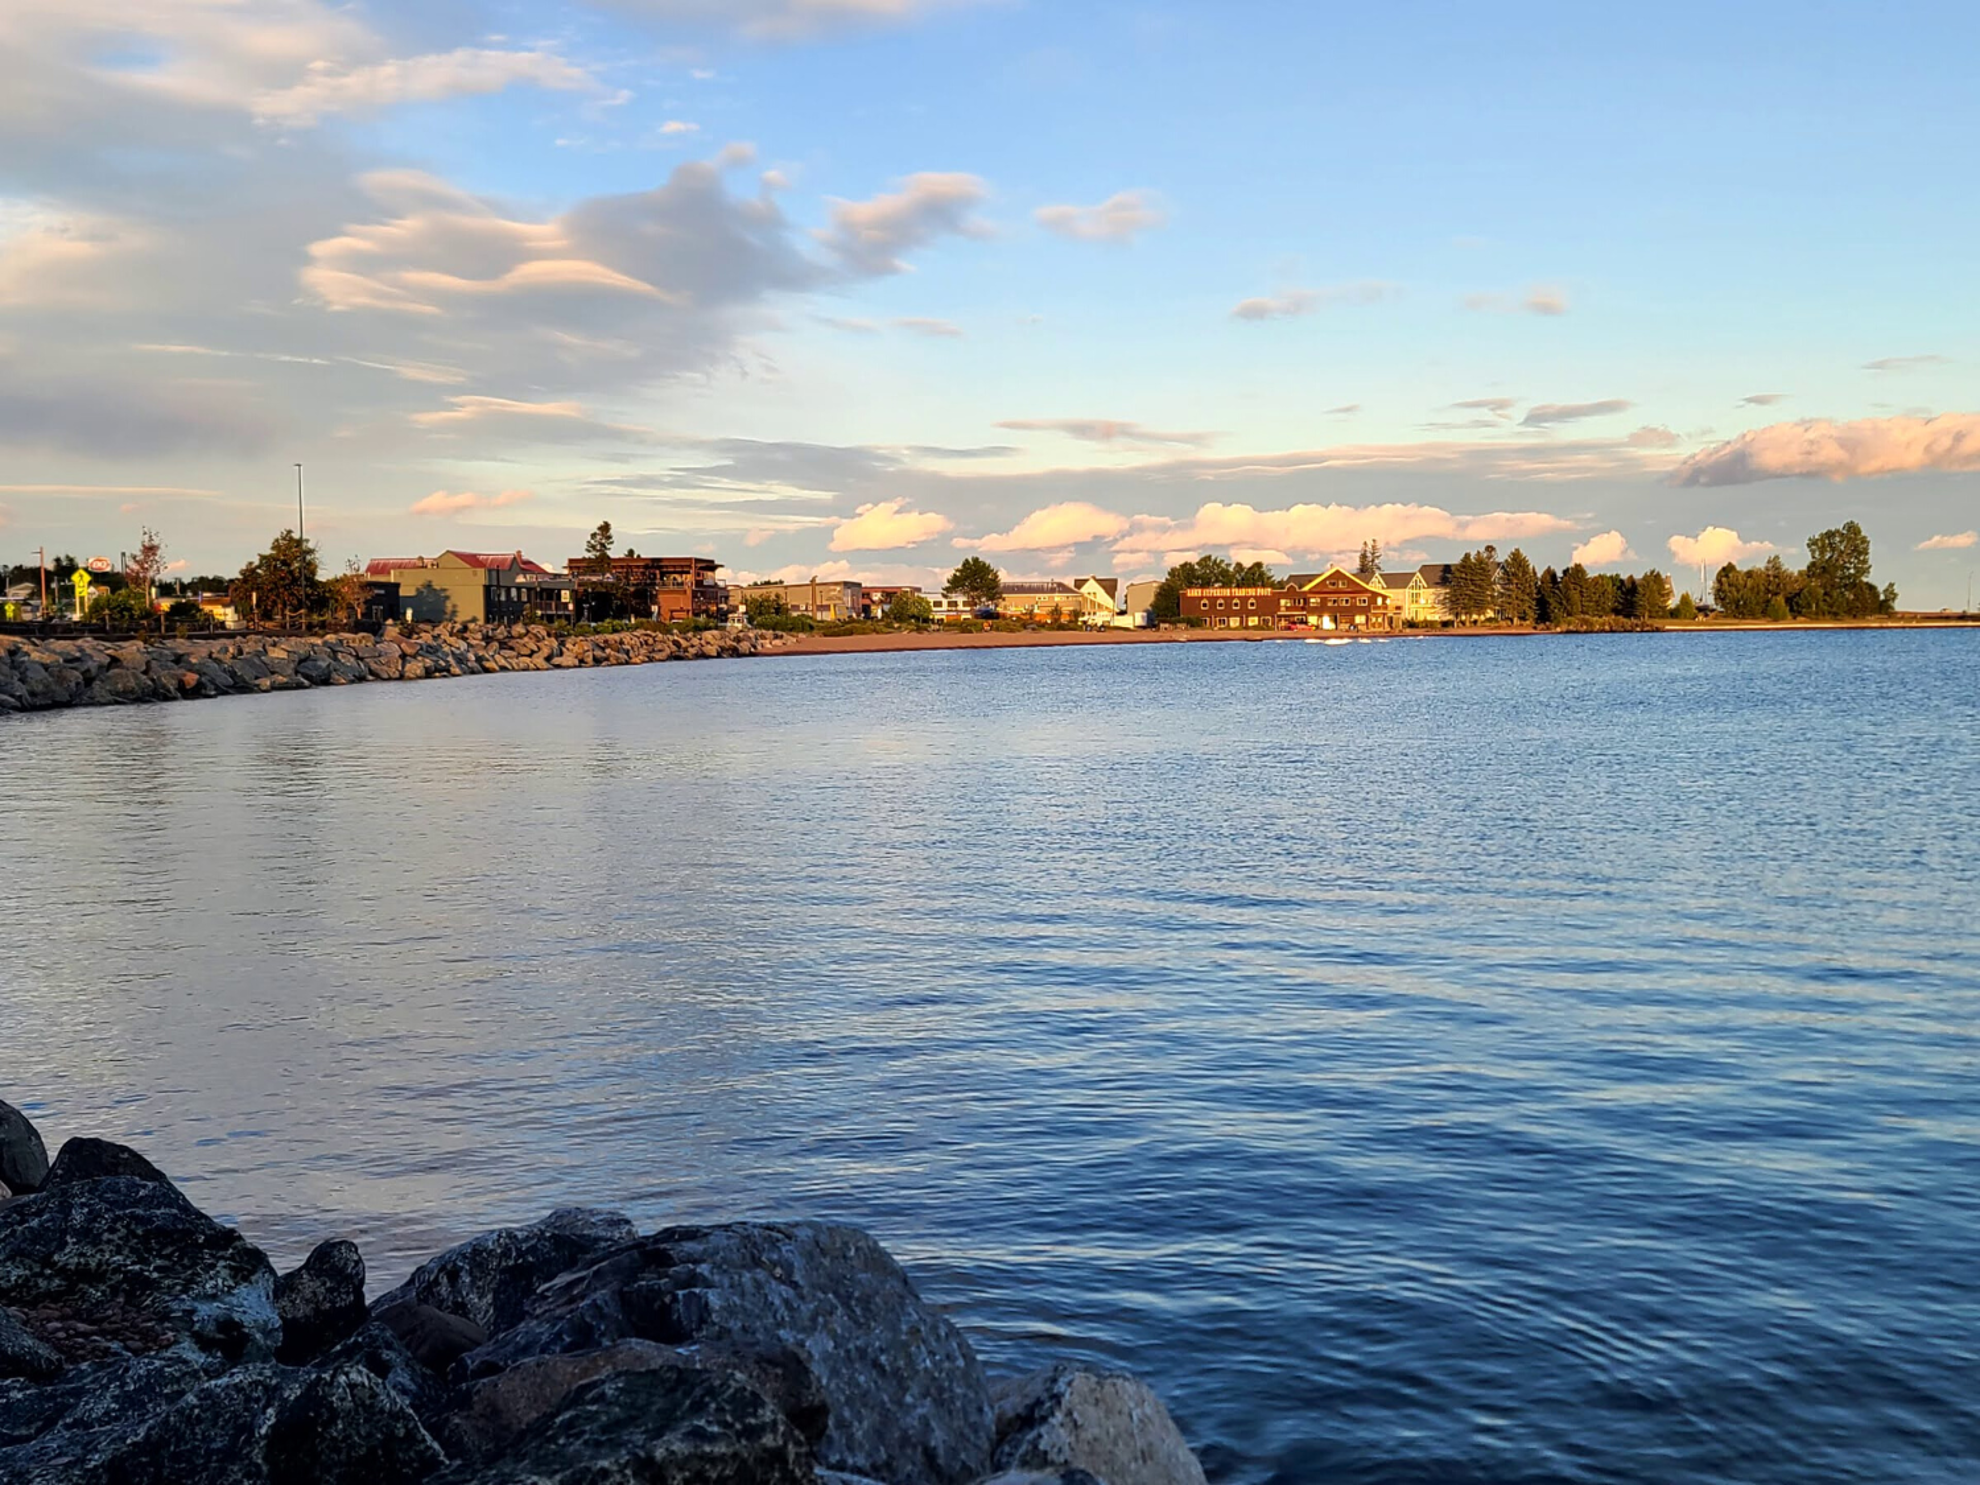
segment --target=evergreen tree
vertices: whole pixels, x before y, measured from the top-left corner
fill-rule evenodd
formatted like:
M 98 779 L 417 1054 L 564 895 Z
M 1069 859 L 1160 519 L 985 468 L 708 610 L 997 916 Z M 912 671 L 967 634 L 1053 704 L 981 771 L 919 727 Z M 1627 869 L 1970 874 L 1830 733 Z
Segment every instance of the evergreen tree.
M 1670 580 L 1658 570 L 1652 568 L 1639 577 L 1634 617 L 1659 622 L 1669 617 L 1672 604 L 1672 586 Z
M 1536 587 L 1535 623 L 1544 626 L 1557 625 L 1564 616 L 1561 593 L 1561 580 L 1555 569 L 1550 566 L 1540 574 Z
M 1764 617 L 1771 622 L 1781 623 L 1788 622 L 1791 616 L 1787 603 L 1783 598 L 1777 596 L 1769 600 L 1764 612 Z
M 1679 597 L 1673 616 L 1679 622 L 1695 622 L 1698 618 L 1698 609 L 1691 593 L 1687 591 Z
M 1497 581 L 1495 554 L 1490 546 L 1479 553 L 1466 552 L 1452 568 L 1449 601 L 1453 616 L 1461 622 L 1481 620 L 1492 611 Z
M 1522 549 L 1515 548 L 1506 558 L 1500 568 L 1497 590 L 1496 606 L 1502 618 L 1511 623 L 1533 623 L 1537 621 L 1540 601 L 1539 578 Z
M 1361 544 L 1360 554 L 1356 575 L 1365 581 L 1371 578 L 1381 570 L 1381 547 L 1379 541 L 1367 540 Z

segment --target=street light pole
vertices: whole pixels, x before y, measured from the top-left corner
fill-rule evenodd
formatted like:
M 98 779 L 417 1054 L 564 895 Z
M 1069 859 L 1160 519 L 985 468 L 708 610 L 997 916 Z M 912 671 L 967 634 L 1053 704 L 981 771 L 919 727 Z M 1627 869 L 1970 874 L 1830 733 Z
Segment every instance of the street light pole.
M 301 462 L 297 462 L 294 466 L 297 474 L 297 493 L 298 511 L 297 534 L 299 540 L 304 536 L 304 502 L 303 479 L 303 466 Z

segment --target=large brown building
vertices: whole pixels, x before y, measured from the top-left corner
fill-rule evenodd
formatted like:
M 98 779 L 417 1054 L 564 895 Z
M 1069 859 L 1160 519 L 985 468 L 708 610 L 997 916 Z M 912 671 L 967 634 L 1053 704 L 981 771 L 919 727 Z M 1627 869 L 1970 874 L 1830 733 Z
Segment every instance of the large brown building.
M 863 586 L 860 582 L 811 580 L 807 582 L 750 584 L 730 588 L 730 601 L 740 608 L 752 601 L 768 600 L 781 604 L 786 613 L 813 618 L 817 622 L 841 622 L 861 618 L 864 607 Z
M 1208 627 L 1222 629 L 1312 629 L 1332 631 L 1391 632 L 1401 627 L 1401 617 L 1393 596 L 1337 566 L 1315 574 L 1294 574 L 1282 587 L 1210 588 L 1185 589 L 1180 601 L 1181 618 L 1202 620 Z
M 624 608 L 633 616 L 672 623 L 695 619 L 723 620 L 729 612 L 729 589 L 714 577 L 723 564 L 704 557 L 644 557 L 629 554 L 604 560 L 585 557 L 570 558 L 566 566 L 578 585 L 580 603 L 587 608 Z

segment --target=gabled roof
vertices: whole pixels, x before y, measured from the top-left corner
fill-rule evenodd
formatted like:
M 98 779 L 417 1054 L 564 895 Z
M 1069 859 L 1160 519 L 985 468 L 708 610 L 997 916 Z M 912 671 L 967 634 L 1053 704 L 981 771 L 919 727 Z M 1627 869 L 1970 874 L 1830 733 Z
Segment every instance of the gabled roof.
M 526 560 L 519 551 L 507 553 L 491 553 L 469 552 L 450 549 L 442 556 L 451 556 L 470 567 L 485 570 L 505 570 L 513 566 L 523 566 Z
M 1323 581 L 1337 576 L 1345 579 L 1356 586 L 1370 593 L 1382 591 L 1339 564 L 1334 564 L 1318 574 L 1297 574 L 1288 579 L 1289 584 L 1308 591 Z
M 1118 604 L 1119 596 L 1119 579 L 1115 577 L 1101 577 L 1094 575 L 1074 580 L 1074 586 L 1078 587 L 1090 582 L 1096 585 Z
M 1002 594 L 1008 597 L 1040 597 L 1044 596 L 1077 597 L 1077 590 L 1065 581 L 1020 581 L 1002 583 Z
M 1449 585 L 1453 564 L 1445 563 L 1434 563 L 1420 566 L 1417 570 L 1428 586 L 1443 587 Z
M 403 569 L 416 569 L 433 567 L 437 559 L 419 557 L 390 557 L 371 559 L 366 565 L 365 576 L 382 578 L 389 577 L 392 572 Z

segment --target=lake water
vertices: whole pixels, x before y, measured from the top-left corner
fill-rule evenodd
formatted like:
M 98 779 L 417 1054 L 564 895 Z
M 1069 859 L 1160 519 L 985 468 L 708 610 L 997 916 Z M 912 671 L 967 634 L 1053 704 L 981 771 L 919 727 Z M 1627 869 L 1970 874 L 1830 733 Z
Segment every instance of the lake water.
M 615 1204 L 647 1222 L 820 1214 L 872 1227 L 1003 1371 L 1066 1352 L 1128 1364 L 1161 1389 L 1218 1480 L 1255 1482 L 1965 1481 L 1980 1474 L 1980 632 L 1169 646 L 752 660 L 447 682 L 0 720 L 0 1096 L 29 1108 L 52 1140 L 85 1132 L 133 1142 L 287 1265 L 327 1235 L 356 1237 L 381 1288 L 447 1241 L 565 1203 Z

